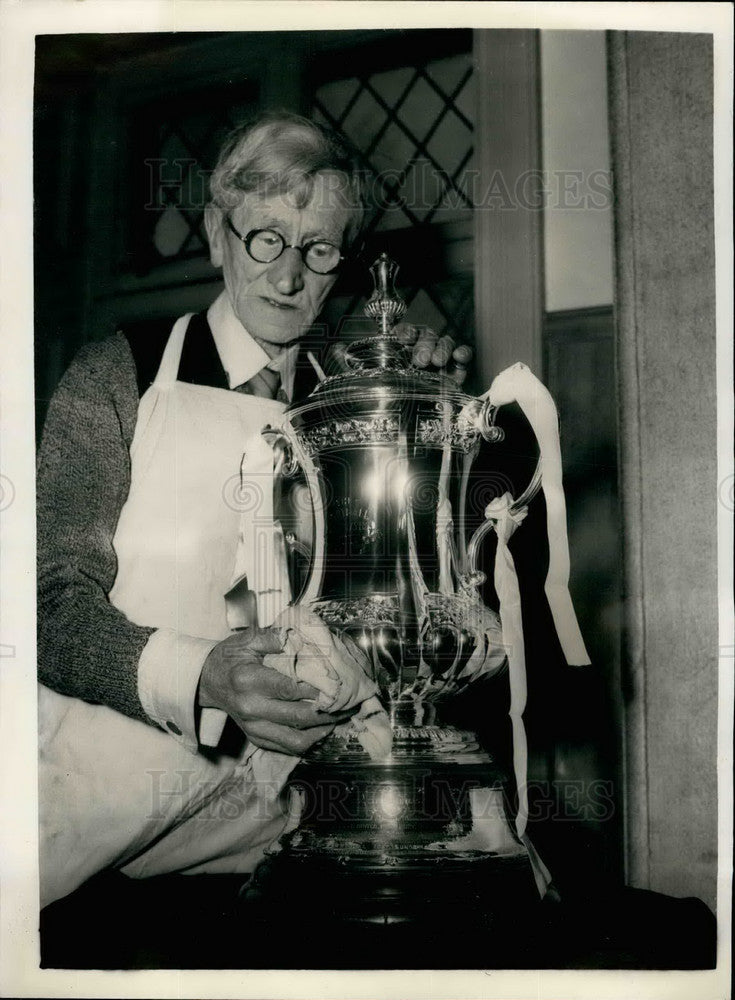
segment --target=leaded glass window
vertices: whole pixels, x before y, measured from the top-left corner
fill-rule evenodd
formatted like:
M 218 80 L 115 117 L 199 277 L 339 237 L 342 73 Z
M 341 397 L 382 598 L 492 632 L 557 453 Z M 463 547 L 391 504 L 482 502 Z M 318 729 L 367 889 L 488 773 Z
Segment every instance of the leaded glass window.
M 324 80 L 315 88 L 312 112 L 315 119 L 343 132 L 359 150 L 370 175 L 374 209 L 366 235 L 369 248 L 389 250 L 401 263 L 401 292 L 409 306 L 409 319 L 461 340 L 473 339 L 472 210 L 474 163 L 474 71 L 469 39 L 460 31 L 447 42 L 448 54 L 439 54 L 434 47 L 423 53 L 415 51 L 399 65 L 371 67 L 369 62 L 355 72 Z M 359 324 L 365 288 L 342 297 L 330 310 L 336 315 L 337 307 Z
M 372 177 L 375 208 L 367 234 L 366 260 L 384 248 L 400 262 L 400 288 L 409 306 L 409 320 L 472 342 L 474 306 L 472 215 L 473 141 L 475 90 L 471 31 L 452 31 L 316 33 L 298 37 L 290 57 L 303 75 L 300 110 L 343 131 L 358 148 Z M 245 79 L 233 72 L 227 80 L 209 84 L 159 96 L 128 106 L 125 147 L 131 160 L 119 172 L 124 177 L 122 218 L 130 221 L 127 230 L 116 234 L 118 288 L 132 291 L 139 288 L 169 288 L 217 278 L 208 268 L 203 213 L 208 194 L 207 182 L 222 139 L 229 129 L 264 107 L 265 78 L 263 69 Z M 324 319 L 334 328 L 344 315 L 360 317 L 369 282 L 364 269 L 343 281 L 328 305 Z M 294 107 L 292 98 L 273 105 Z M 138 178 L 131 189 L 126 185 L 129 177 Z M 273 40 L 261 39 L 266 50 Z
M 257 88 L 250 82 L 238 87 L 208 88 L 150 103 L 136 109 L 130 121 L 134 134 L 131 145 L 134 151 L 133 175 L 138 178 L 138 187 L 134 193 L 131 211 L 133 217 L 132 246 L 133 268 L 140 273 L 166 262 L 185 261 L 208 255 L 203 223 L 204 207 L 208 199 L 208 180 L 223 139 L 230 129 L 252 115 L 256 109 Z

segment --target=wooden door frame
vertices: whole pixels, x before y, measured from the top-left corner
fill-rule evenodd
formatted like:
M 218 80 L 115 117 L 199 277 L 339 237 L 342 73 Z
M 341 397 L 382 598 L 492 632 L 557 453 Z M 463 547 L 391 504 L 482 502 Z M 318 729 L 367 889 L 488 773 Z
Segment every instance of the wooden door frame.
M 523 179 L 540 178 L 539 49 L 537 30 L 482 30 L 474 31 L 474 55 L 478 77 L 478 104 L 476 117 L 478 174 L 475 192 L 475 300 L 478 376 L 485 387 L 500 370 L 517 361 L 525 362 L 538 377 L 543 377 L 543 305 L 542 206 L 530 207 L 529 190 Z

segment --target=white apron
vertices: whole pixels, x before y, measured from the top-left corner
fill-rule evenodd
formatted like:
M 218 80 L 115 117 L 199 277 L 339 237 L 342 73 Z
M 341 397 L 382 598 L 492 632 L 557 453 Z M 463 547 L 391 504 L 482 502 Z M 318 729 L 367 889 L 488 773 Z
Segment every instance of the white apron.
M 69 893 L 94 873 L 113 865 L 136 878 L 170 872 L 250 872 L 273 841 L 298 820 L 279 794 L 296 758 L 246 748 L 239 758 L 191 752 L 165 732 L 106 707 L 63 696 L 41 685 L 39 689 L 39 803 L 42 906 Z M 268 423 L 276 423 L 285 406 L 278 401 L 176 381 L 189 316 L 185 316 L 172 329 L 155 382 L 141 397 L 131 453 L 131 487 L 113 539 L 119 567 L 109 601 L 135 623 L 217 641 L 231 633 L 224 596 L 238 573 L 271 566 L 273 559 L 251 557 L 242 531 L 261 530 L 260 543 L 272 530 L 272 457 L 259 432 Z M 289 598 L 285 595 L 271 607 L 271 618 Z

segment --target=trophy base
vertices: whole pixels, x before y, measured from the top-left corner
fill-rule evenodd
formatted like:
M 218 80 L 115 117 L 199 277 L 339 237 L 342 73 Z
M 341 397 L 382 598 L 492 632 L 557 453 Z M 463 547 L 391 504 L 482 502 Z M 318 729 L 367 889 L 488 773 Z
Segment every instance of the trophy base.
M 507 777 L 471 733 L 445 726 L 407 726 L 395 726 L 392 755 L 382 760 L 372 761 L 354 737 L 330 737 L 295 769 L 289 785 L 302 802 L 301 826 L 283 837 L 257 869 L 246 892 L 246 899 L 286 908 L 293 899 L 306 899 L 326 917 L 372 923 L 416 922 L 441 912 L 443 920 L 474 910 L 506 908 L 510 899 L 515 906 L 540 899 L 527 848 L 516 834 L 506 803 Z

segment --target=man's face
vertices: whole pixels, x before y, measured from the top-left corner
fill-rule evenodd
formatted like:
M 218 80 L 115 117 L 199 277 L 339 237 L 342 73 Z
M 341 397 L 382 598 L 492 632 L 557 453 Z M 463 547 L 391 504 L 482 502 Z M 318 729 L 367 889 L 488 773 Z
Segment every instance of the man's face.
M 299 251 L 289 245 L 301 246 L 315 239 L 327 240 L 342 249 L 346 229 L 352 217 L 349 207 L 342 203 L 334 183 L 334 175 L 316 174 L 311 200 L 302 208 L 298 208 L 291 194 L 265 196 L 254 194 L 246 195 L 241 205 L 230 213 L 233 226 L 244 236 L 254 229 L 272 229 L 279 233 L 289 247 L 272 263 L 259 263 L 250 257 L 244 245 L 226 226 L 225 217 L 218 209 L 208 211 L 206 221 L 212 264 L 222 266 L 225 286 L 237 317 L 250 334 L 270 353 L 277 353 L 278 346 L 287 344 L 302 335 L 315 319 L 336 279 L 334 275 L 318 275 L 307 268 Z

